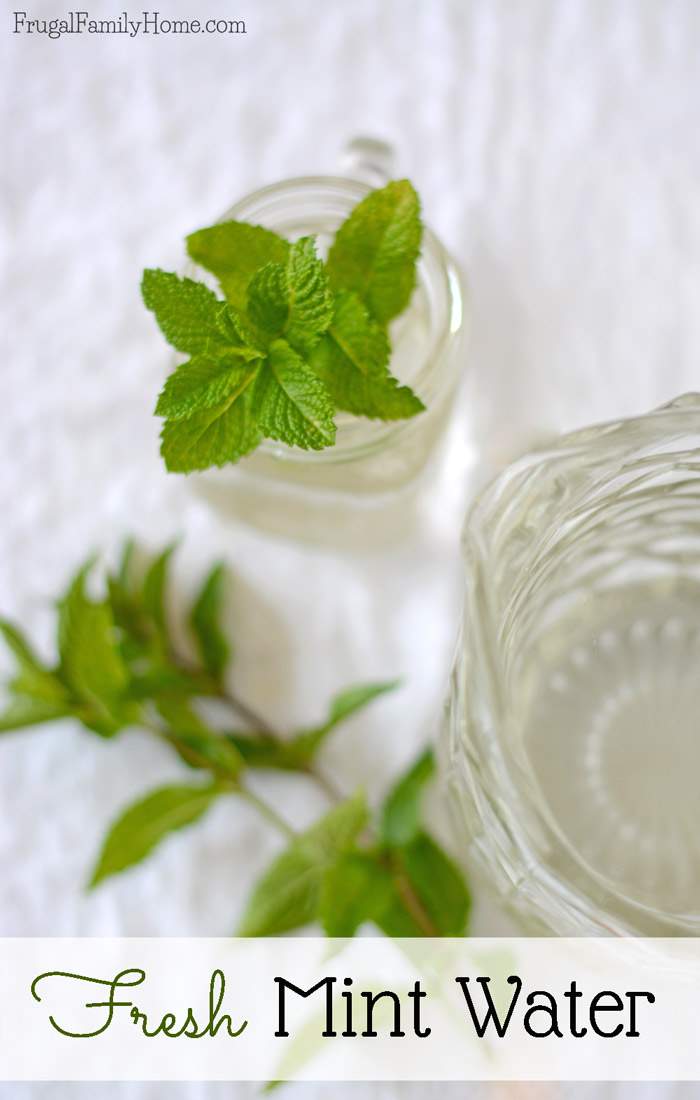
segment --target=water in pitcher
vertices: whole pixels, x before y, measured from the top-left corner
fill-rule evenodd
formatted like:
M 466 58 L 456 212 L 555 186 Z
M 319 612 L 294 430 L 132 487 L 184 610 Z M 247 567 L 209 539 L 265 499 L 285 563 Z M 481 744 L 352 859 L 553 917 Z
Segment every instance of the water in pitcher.
M 700 913 L 700 587 L 692 581 L 671 581 L 638 584 L 592 596 L 542 637 L 522 679 L 522 751 L 555 840 L 552 846 L 552 869 L 594 893 L 601 886 L 624 907 L 638 907 L 648 933 L 655 933 L 654 912 L 676 915 L 681 922 Z

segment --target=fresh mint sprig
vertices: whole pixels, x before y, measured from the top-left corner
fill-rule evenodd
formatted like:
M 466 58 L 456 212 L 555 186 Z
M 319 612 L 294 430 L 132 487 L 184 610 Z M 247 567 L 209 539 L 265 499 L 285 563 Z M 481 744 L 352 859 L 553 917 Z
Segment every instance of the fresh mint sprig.
M 160 450 L 169 471 L 186 472 L 237 462 L 267 438 L 308 450 L 321 450 L 335 443 L 337 409 L 380 420 L 408 419 L 425 409 L 419 398 L 391 374 L 388 323 L 408 306 L 414 288 L 422 231 L 418 196 L 408 180 L 395 181 L 365 196 L 338 230 L 325 263 L 318 257 L 313 236 L 291 242 L 262 227 L 231 220 L 199 231 L 186 239 L 190 259 L 217 277 L 224 299 L 219 299 L 205 284 L 153 268 L 143 273 L 142 296 L 172 347 L 190 357 L 169 376 L 154 410 L 164 421 Z
M 192 771 L 192 779 L 150 790 L 126 808 L 110 826 L 89 879 L 91 888 L 142 861 L 174 832 L 196 823 L 220 799 L 233 797 L 250 802 L 283 837 L 283 850 L 262 873 L 247 902 L 237 930 L 240 935 L 277 935 L 317 922 L 330 936 L 351 936 L 368 921 L 390 936 L 462 935 L 468 919 L 470 896 L 460 870 L 426 829 L 422 811 L 423 793 L 433 774 L 432 753 L 425 751 L 372 813 L 362 792 L 342 793 L 324 771 L 320 755 L 329 738 L 354 715 L 397 686 L 395 681 L 356 685 L 335 696 L 321 722 L 283 736 L 229 688 L 231 646 L 221 626 L 226 577 L 221 565 L 215 565 L 197 592 L 180 630 L 173 629 L 169 579 L 173 545 L 149 559 L 129 542 L 116 569 L 107 574 L 103 595 L 91 595 L 94 566 L 90 561 L 79 570 L 58 605 L 56 662 L 41 660 L 19 627 L 0 619 L 0 631 L 16 665 L 7 685 L 8 704 L 0 716 L 0 732 L 65 719 L 77 720 L 90 732 L 111 740 L 128 727 L 140 727 L 167 744 Z M 295 831 L 280 810 L 261 800 L 248 781 L 254 770 L 294 772 L 321 787 L 329 808 L 307 830 Z M 221 719 L 214 724 L 208 716 L 207 701 L 215 700 Z M 189 627 L 191 648 L 182 652 L 183 625 Z

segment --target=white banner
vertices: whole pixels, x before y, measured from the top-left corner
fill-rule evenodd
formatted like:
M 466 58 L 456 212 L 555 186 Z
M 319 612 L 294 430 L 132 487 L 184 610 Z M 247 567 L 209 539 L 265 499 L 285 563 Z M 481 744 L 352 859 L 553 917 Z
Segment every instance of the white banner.
M 369 937 L 346 941 L 314 938 L 230 939 L 0 939 L 0 1080 L 223 1080 L 700 1080 L 700 940 L 536 939 L 463 939 L 397 940 Z

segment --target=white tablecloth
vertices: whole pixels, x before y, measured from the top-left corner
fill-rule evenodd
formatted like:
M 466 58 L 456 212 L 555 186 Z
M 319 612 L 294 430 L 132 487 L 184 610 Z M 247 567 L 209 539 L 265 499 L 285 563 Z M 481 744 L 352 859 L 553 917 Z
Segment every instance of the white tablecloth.
M 356 680 L 402 675 L 404 690 L 378 704 L 328 747 L 327 761 L 348 788 L 363 780 L 374 797 L 435 727 L 449 667 L 459 603 L 458 533 L 467 489 L 459 462 L 442 485 L 432 523 L 397 551 L 353 556 L 284 544 L 224 521 L 160 464 L 152 405 L 168 356 L 137 291 L 144 265 L 179 266 L 184 233 L 214 219 L 237 197 L 264 182 L 312 171 L 333 171 L 346 138 L 367 131 L 396 144 L 400 171 L 418 184 L 428 219 L 469 272 L 474 323 L 468 363 L 475 384 L 471 410 L 483 471 L 495 468 L 539 434 L 644 409 L 698 385 L 700 250 L 699 5 L 692 0 L 234 0 L 161 0 L 162 16 L 244 18 L 245 37 L 47 37 L 12 34 L 11 6 L 0 41 L 5 83 L 4 186 L 10 245 L 3 295 L 3 428 L 0 439 L 0 606 L 50 646 L 51 600 L 79 560 L 91 547 L 113 552 L 126 531 L 155 547 L 181 532 L 178 578 L 185 592 L 210 560 L 224 556 L 236 574 L 230 604 L 240 690 L 278 723 L 311 722 L 334 690 Z M 0 935 L 226 935 L 233 927 L 247 886 L 279 842 L 245 806 L 224 803 L 140 868 L 87 897 L 81 888 L 107 821 L 133 796 L 180 773 L 164 749 L 135 732 L 108 744 L 66 724 L 3 737 L 0 746 Z M 252 1093 L 248 1086 L 38 1086 L 0 1086 L 1 1096 L 218 1099 Z M 334 1088 L 334 1094 L 377 1098 L 481 1095 L 481 1089 L 387 1085 Z M 270 779 L 266 787 L 299 822 L 318 810 L 301 782 Z M 475 932 L 506 927 L 497 910 L 478 896 Z M 536 1086 L 483 1090 L 505 1096 L 568 1096 L 571 1090 Z M 54 0 L 34 0 L 29 17 L 62 15 Z M 115 5 L 92 0 L 92 16 L 113 17 Z M 324 1097 L 328 1089 L 309 1085 L 289 1095 Z

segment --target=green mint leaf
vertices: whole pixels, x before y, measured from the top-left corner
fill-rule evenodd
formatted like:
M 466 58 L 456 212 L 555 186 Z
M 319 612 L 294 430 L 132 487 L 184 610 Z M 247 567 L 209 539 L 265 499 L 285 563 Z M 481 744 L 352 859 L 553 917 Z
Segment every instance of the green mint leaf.
M 333 299 L 324 265 L 316 253 L 314 237 L 302 237 L 291 246 L 287 268 L 287 277 L 289 292 L 289 315 L 284 334 L 289 344 L 303 355 L 307 356 L 331 323 L 333 312 Z
M 161 434 L 161 453 L 169 471 L 185 473 L 214 466 L 219 467 L 236 461 L 256 448 L 263 438 L 252 410 L 252 384 L 257 376 L 254 371 L 247 379 L 234 389 L 221 404 L 194 413 L 186 419 L 167 420 Z
M 141 287 L 144 303 L 155 315 L 157 323 L 169 343 L 179 351 L 196 356 L 218 346 L 225 347 L 226 343 L 218 328 L 218 319 L 223 303 L 204 284 L 157 269 L 146 269 L 143 274 Z
M 314 369 L 325 384 L 337 407 L 359 416 L 385 420 L 409 418 L 424 410 L 424 404 L 408 386 L 401 385 L 389 370 L 389 341 L 383 329 L 369 317 L 367 310 L 354 292 L 340 292 L 336 300 L 334 317 L 330 328 L 314 349 L 310 361 Z
M 368 922 L 379 924 L 387 910 L 397 902 L 391 872 L 370 852 L 354 851 L 343 854 L 326 872 L 322 886 L 320 902 L 320 920 L 326 935 L 330 937 L 353 937 L 360 926 Z
M 175 747 L 183 761 L 193 767 L 208 769 L 220 778 L 230 781 L 237 779 L 245 764 L 241 755 L 228 739 L 210 730 L 207 734 L 190 732 L 178 733 Z
M 6 620 L 0 620 L 0 634 L 16 659 L 18 671 L 8 684 L 13 693 L 26 696 L 38 702 L 56 705 L 64 704 L 66 700 L 65 688 L 53 670 L 44 667 L 24 635 L 18 627 Z
M 227 300 L 242 313 L 246 312 L 248 286 L 253 276 L 267 263 L 286 264 L 290 243 L 270 230 L 243 222 L 229 221 L 193 233 L 187 239 L 188 252 L 193 261 L 215 275 Z
M 285 265 L 274 263 L 267 263 L 252 278 L 248 287 L 247 315 L 257 330 L 268 338 L 274 338 L 282 335 L 287 324 L 289 313 L 289 290 Z
M 396 852 L 402 871 L 418 898 L 437 935 L 446 936 L 460 936 L 465 933 L 471 904 L 470 895 L 461 871 L 434 839 L 424 832 L 419 832 L 410 843 Z M 394 908 L 382 915 L 380 927 L 388 935 L 394 936 L 412 934 L 405 931 L 405 916 Z
M 217 682 L 221 682 L 230 658 L 230 645 L 221 627 L 221 619 L 226 575 L 224 565 L 220 563 L 212 568 L 205 580 L 196 598 L 190 613 L 189 620 L 203 665 Z
M 371 192 L 354 209 L 338 231 L 327 260 L 327 272 L 334 290 L 353 290 L 365 304 L 374 318 L 384 325 L 408 306 L 415 283 L 416 263 L 420 249 L 422 229 L 418 196 L 408 180 L 392 181 L 381 189 Z
M 270 345 L 268 362 L 258 375 L 253 398 L 253 412 L 260 431 L 269 438 L 305 449 L 319 450 L 333 444 L 335 440 L 334 408 L 324 384 L 300 356 L 284 340 L 276 340 Z
M 308 757 L 298 752 L 294 741 L 282 741 L 251 733 L 227 732 L 225 736 L 235 747 L 249 768 L 289 771 L 305 771 L 308 763 Z
M 248 315 L 256 328 L 270 339 L 284 337 L 289 345 L 303 356 L 307 356 L 329 326 L 333 313 L 333 301 L 323 263 L 316 254 L 314 238 L 305 236 L 291 245 L 286 264 L 268 263 L 251 280 L 248 290 Z
M 248 362 L 227 358 L 211 358 L 199 356 L 180 365 L 168 378 L 158 398 L 155 410 L 155 415 L 175 420 L 186 419 L 196 412 L 222 406 L 249 383 L 254 372 Z
M 167 735 L 180 758 L 192 768 L 213 770 L 219 776 L 228 780 L 236 778 L 244 765 L 243 758 L 229 738 L 210 728 L 200 717 L 186 698 L 175 697 L 160 697 L 157 701 L 158 712 L 168 725 Z
M 159 788 L 132 805 L 113 823 L 106 837 L 88 886 L 93 887 L 106 878 L 141 861 L 169 834 L 197 821 L 219 795 L 219 789 L 214 785 L 205 787 L 173 786 Z
M 142 592 L 142 604 L 144 611 L 154 624 L 156 631 L 162 642 L 167 642 L 168 632 L 166 614 L 166 602 L 168 578 L 170 562 L 175 548 L 175 544 L 170 544 L 158 555 L 151 562 L 144 576 Z
M 368 814 L 365 799 L 360 793 L 336 806 L 308 830 L 294 838 L 285 851 L 276 858 L 254 887 L 237 933 L 242 936 L 263 936 L 279 934 L 306 925 L 317 919 L 324 875 L 341 854 L 351 846 L 367 822 Z
M 355 685 L 338 693 L 331 702 L 327 718 L 321 725 L 300 732 L 288 743 L 288 747 L 293 750 L 298 758 L 308 761 L 333 730 L 341 723 L 367 706 L 380 696 L 395 690 L 400 684 L 399 680 L 388 681 Z
M 70 712 L 69 707 L 25 695 L 21 695 L 11 700 L 4 711 L 0 711 L 0 732 L 6 732 L 55 720 L 68 716 Z
M 112 611 L 107 601 L 92 601 L 85 592 L 85 581 L 91 566 L 89 562 L 77 574 L 64 598 L 59 602 L 58 641 L 61 679 L 78 699 L 94 705 L 97 712 L 94 728 L 101 733 L 115 732 L 122 723 L 117 717 L 118 703 L 128 684 L 128 673 L 120 652 Z
M 43 667 L 38 657 L 35 653 L 29 642 L 19 628 L 8 620 L 2 619 L 0 623 L 0 632 L 8 648 L 14 655 L 20 668 L 30 672 L 43 671 Z
M 432 749 L 428 748 L 419 757 L 393 788 L 384 802 L 381 818 L 381 840 L 389 846 L 403 846 L 414 840 L 420 830 L 421 800 L 425 786 L 434 774 L 435 764 Z
M 131 587 L 134 558 L 137 550 L 136 544 L 134 539 L 130 537 L 125 540 L 123 544 L 116 575 L 116 579 L 125 591 L 129 591 Z
M 332 727 L 345 720 L 368 705 L 380 696 L 396 690 L 400 685 L 401 681 L 395 679 L 390 681 L 374 682 L 355 685 L 344 690 L 335 696 L 331 703 L 327 724 Z

